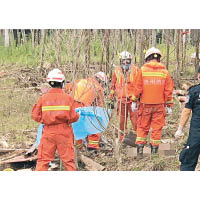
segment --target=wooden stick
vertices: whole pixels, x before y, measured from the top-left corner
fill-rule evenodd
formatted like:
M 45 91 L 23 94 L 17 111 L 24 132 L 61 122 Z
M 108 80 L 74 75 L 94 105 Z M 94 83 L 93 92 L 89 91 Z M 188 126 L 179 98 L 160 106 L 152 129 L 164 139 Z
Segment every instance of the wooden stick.
M 86 166 L 86 170 L 87 169 L 90 171 L 102 171 L 106 168 L 101 165 L 97 163 L 91 159 L 83 155 L 81 155 L 81 157 L 80 157 L 82 162 L 84 162 Z

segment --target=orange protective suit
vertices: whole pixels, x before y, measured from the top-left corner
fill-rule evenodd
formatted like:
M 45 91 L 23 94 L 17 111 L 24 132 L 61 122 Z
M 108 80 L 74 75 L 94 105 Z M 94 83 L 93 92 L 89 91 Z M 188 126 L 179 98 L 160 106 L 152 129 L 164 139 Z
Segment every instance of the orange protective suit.
M 142 66 L 141 70 L 139 70 L 136 84 L 136 88 L 133 95 L 132 99 L 136 101 L 140 96 L 140 104 L 138 113 L 137 128 L 137 133 L 136 144 L 145 144 L 147 139 L 148 131 L 149 133 L 150 126 L 152 126 L 152 131 L 150 141 L 151 145 L 158 146 L 160 142 L 162 131 L 162 129 L 165 124 L 165 106 L 171 107 L 173 104 L 172 94 L 174 86 L 173 82 L 169 73 L 163 64 L 155 61 L 150 61 Z
M 103 93 L 103 89 L 99 83 L 95 80 L 96 79 L 91 77 L 87 79 L 82 79 L 78 80 L 73 83 L 70 83 L 66 85 L 66 92 L 71 93 L 73 97 L 76 102 L 76 107 L 95 106 L 103 107 L 103 99 L 104 95 Z M 96 134 L 93 134 L 88 136 L 88 147 L 91 148 L 95 149 L 99 149 L 100 132 Z M 77 140 L 76 143 L 77 147 L 80 149 L 82 148 L 83 144 L 82 140 Z
M 79 118 L 79 114 L 75 112 L 74 102 L 73 98 L 69 95 L 64 93 L 64 91 L 60 88 L 52 88 L 44 95 L 39 98 L 37 102 L 34 106 L 32 110 L 32 118 L 36 121 L 44 124 L 44 127 L 41 140 L 38 149 L 38 155 L 37 160 L 36 171 L 44 171 L 48 170 L 49 163 L 54 159 L 55 153 L 57 148 L 60 158 L 62 159 L 65 170 L 70 171 L 76 171 L 75 162 L 75 158 L 73 142 L 74 142 L 73 130 L 70 123 L 76 122 Z
M 125 75 L 124 74 L 121 66 L 116 67 L 112 76 L 111 87 L 110 98 L 113 99 L 115 95 L 117 99 L 117 113 L 120 117 L 120 130 L 126 133 L 127 135 L 127 122 L 128 114 L 129 112 L 131 122 L 132 124 L 133 130 L 136 130 L 136 128 L 137 112 L 133 112 L 131 108 L 131 105 L 133 101 L 131 98 L 132 98 L 134 89 L 135 89 L 135 84 L 137 77 L 138 70 L 139 70 L 137 66 L 131 65 L 130 69 L 127 71 Z M 120 134 L 120 140 L 121 142 L 123 138 L 123 134 Z

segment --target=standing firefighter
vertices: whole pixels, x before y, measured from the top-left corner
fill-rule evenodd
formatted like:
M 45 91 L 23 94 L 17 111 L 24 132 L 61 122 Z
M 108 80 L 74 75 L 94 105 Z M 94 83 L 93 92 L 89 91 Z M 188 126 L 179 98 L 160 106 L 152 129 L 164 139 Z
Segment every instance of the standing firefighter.
M 73 142 L 74 141 L 73 130 L 70 123 L 76 122 L 79 118 L 79 114 L 75 113 L 74 101 L 72 97 L 65 93 L 62 89 L 64 82 L 65 78 L 63 73 L 58 69 L 54 69 L 48 73 L 47 81 L 52 88 L 45 94 L 40 97 L 37 102 L 34 106 L 32 110 L 32 118 L 36 121 L 44 124 L 44 127 L 41 140 L 38 149 L 38 155 L 37 160 L 36 171 L 44 171 L 48 170 L 49 163 L 54 159 L 55 153 L 58 149 L 58 153 L 63 162 L 66 171 L 75 171 L 75 158 Z
M 76 83 L 70 83 L 66 85 L 66 90 L 67 92 L 72 91 L 72 95 L 75 101 L 75 106 L 76 108 L 81 107 L 96 106 L 103 107 L 104 98 L 103 87 L 107 81 L 107 77 L 105 73 L 103 72 L 99 72 L 94 75 L 94 76 L 87 79 L 81 79 L 74 82 Z M 98 150 L 99 148 L 100 133 L 98 133 L 94 134 L 88 135 L 88 150 Z M 78 140 L 76 141 L 78 149 L 81 149 L 83 145 L 83 141 L 82 140 Z
M 190 116 L 192 110 L 192 116 L 190 124 L 189 136 L 186 144 L 184 149 L 181 151 L 179 159 L 181 163 L 180 171 L 194 171 L 196 167 L 200 153 L 200 84 L 188 88 L 190 89 L 186 98 L 186 102 L 185 107 L 182 112 L 180 121 L 178 129 L 175 134 L 175 138 L 178 139 L 182 136 L 184 135 L 182 131 Z M 200 83 L 200 67 L 198 70 L 198 80 Z
M 164 65 L 161 62 L 160 64 L 161 52 L 156 48 L 153 47 L 146 51 L 145 58 L 145 64 L 141 68 L 138 74 L 136 85 L 136 89 L 134 92 L 133 98 L 136 102 L 140 97 L 140 104 L 138 112 L 137 131 L 137 136 L 136 140 L 137 148 L 137 153 L 138 157 L 143 157 L 143 148 L 146 143 L 148 134 L 151 125 L 152 131 L 150 139 L 151 151 L 154 154 L 158 152 L 159 143 L 161 139 L 162 129 L 165 124 L 165 117 L 166 113 L 164 108 L 167 107 L 167 114 L 171 114 L 172 111 L 171 108 L 173 104 L 172 94 L 173 90 L 173 82 L 169 73 Z
M 130 53 L 126 51 L 124 51 L 120 53 L 120 66 L 116 67 L 112 76 L 111 87 L 110 97 L 111 99 L 111 104 L 114 104 L 114 97 L 116 97 L 117 101 L 117 114 L 120 115 L 120 130 L 126 134 L 128 134 L 127 131 L 127 124 L 128 112 L 130 115 L 130 119 L 132 124 L 133 130 L 136 130 L 136 124 L 137 112 L 133 112 L 132 108 L 132 104 L 133 100 L 132 101 L 133 92 L 135 87 L 135 83 L 138 70 L 138 68 L 132 64 L 131 63 L 132 57 Z M 122 141 L 124 137 L 124 136 L 121 132 L 120 135 L 120 141 Z

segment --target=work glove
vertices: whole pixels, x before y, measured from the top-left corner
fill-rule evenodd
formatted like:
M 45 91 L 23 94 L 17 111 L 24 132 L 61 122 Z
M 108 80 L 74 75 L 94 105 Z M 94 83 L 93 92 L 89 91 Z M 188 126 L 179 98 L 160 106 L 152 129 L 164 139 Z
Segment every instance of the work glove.
M 167 113 L 165 114 L 169 115 L 173 112 L 172 111 L 171 107 L 167 107 Z
M 110 109 L 114 109 L 114 100 L 110 100 L 108 103 L 108 108 Z
M 184 134 L 183 131 L 183 127 L 179 125 L 178 129 L 175 134 L 175 138 L 177 139 L 181 138 Z
M 135 112 L 137 111 L 137 107 L 136 102 L 132 102 L 131 107 L 132 111 Z

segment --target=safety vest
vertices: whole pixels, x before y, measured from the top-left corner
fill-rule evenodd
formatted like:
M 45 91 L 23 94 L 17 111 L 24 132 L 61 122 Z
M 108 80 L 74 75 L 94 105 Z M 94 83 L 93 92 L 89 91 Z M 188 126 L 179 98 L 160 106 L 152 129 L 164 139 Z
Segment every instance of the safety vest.
M 137 74 L 138 68 L 133 65 L 132 64 L 128 72 L 127 71 L 124 79 L 124 75 L 121 66 L 116 67 L 114 72 L 116 76 L 116 77 L 115 92 L 118 99 L 119 101 L 122 97 L 122 100 L 124 100 L 128 97 L 130 97 L 132 96 L 135 85 L 136 78 Z

